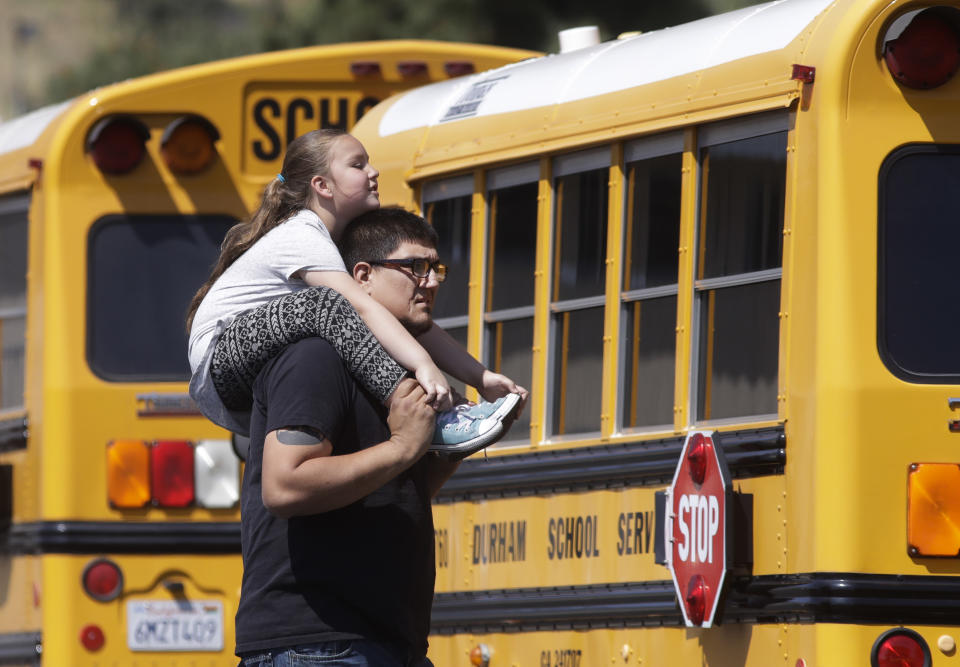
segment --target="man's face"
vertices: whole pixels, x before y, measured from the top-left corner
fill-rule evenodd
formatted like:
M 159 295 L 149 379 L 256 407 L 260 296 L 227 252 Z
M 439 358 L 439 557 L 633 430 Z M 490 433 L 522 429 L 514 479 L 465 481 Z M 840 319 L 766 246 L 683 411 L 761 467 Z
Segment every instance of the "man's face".
M 413 275 L 410 267 L 395 265 L 378 265 L 370 267 L 366 280 L 360 281 L 369 294 L 392 314 L 415 336 L 427 331 L 432 325 L 432 310 L 439 283 L 434 272 L 430 272 L 426 278 L 419 278 Z M 426 259 L 432 262 L 439 261 L 439 256 L 435 248 L 417 243 L 405 242 L 385 259 Z

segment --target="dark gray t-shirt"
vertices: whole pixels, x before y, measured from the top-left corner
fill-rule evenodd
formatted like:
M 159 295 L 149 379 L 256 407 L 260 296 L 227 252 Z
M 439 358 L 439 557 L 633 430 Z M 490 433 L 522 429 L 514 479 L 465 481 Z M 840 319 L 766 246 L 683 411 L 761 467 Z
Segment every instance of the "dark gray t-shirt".
M 425 655 L 435 577 L 433 521 L 425 465 L 422 460 L 377 491 L 349 506 L 325 513 L 286 520 L 275 517 L 262 505 L 261 468 L 264 435 L 274 429 L 307 425 L 332 441 L 335 455 L 347 454 L 383 442 L 390 436 L 384 407 L 360 389 L 330 344 L 313 337 L 291 345 L 263 369 L 255 383 L 250 446 L 242 487 L 242 540 L 244 569 L 241 597 L 236 618 L 237 655 L 329 640 L 362 637 L 392 644 L 406 652 Z

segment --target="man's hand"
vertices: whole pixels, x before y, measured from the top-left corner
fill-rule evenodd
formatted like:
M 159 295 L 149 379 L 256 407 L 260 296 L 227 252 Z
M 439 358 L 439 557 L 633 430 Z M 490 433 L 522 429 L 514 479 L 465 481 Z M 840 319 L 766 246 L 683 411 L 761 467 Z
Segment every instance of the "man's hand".
M 428 403 L 426 391 L 413 379 L 404 379 L 391 396 L 390 409 L 387 420 L 391 433 L 391 441 L 400 448 L 402 457 L 412 463 L 417 460 L 426 452 L 434 434 L 436 419 L 436 412 Z

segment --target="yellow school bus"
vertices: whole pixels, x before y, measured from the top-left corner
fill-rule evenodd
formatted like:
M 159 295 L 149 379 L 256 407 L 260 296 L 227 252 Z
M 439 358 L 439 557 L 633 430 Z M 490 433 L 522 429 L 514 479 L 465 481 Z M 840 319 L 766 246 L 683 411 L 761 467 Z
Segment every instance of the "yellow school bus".
M 506 440 L 464 462 L 436 500 L 437 585 L 430 654 L 437 665 L 539 666 L 670 665 L 829 667 L 957 664 L 960 606 L 960 321 L 957 305 L 960 191 L 960 31 L 960 4 L 952 0 L 778 0 L 668 29 L 623 37 L 398 94 L 367 113 L 354 131 L 381 169 L 382 198 L 417 208 L 437 226 L 449 272 L 434 315 L 485 362 L 531 388 L 531 403 Z M 688 436 L 722 454 L 730 475 L 724 572 L 713 624 L 687 622 L 704 589 L 673 582 L 670 553 L 687 548 L 663 527 L 692 517 L 659 502 L 699 454 L 684 449 Z
M 351 127 L 371 106 L 397 91 L 514 62 L 536 54 L 512 49 L 412 40 L 324 46 L 239 58 L 157 74 L 109 86 L 0 124 L 0 587 L 0 664 L 70 665 L 235 665 L 233 624 L 241 578 L 238 495 L 239 463 L 227 433 L 200 417 L 187 395 L 185 312 L 190 299 L 211 269 L 225 231 L 257 205 L 263 185 L 279 171 L 284 147 L 293 137 L 319 127 Z

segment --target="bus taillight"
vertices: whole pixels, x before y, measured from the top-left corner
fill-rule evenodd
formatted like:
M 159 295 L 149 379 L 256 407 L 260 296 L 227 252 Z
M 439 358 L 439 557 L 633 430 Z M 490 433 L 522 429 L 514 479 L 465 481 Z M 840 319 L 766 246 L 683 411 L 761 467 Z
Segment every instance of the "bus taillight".
M 143 508 L 151 499 L 149 474 L 150 462 L 149 449 L 143 440 L 114 440 L 107 445 L 107 474 L 108 498 L 111 506 L 119 508 Z
M 229 440 L 202 440 L 195 445 L 195 484 L 196 501 L 199 506 L 209 508 L 229 508 L 235 506 L 239 499 L 239 461 Z
M 958 12 L 949 8 L 931 8 L 898 18 L 888 31 L 883 47 L 883 55 L 891 75 L 901 84 L 914 89 L 930 89 L 946 83 L 954 74 L 960 64 L 960 38 L 958 34 L 956 16 Z M 897 34 L 898 29 L 906 21 L 910 22 Z
M 117 508 L 141 508 L 149 504 L 159 507 L 185 507 L 195 504 L 200 507 L 220 509 L 235 507 L 239 499 L 239 460 L 229 440 L 203 440 L 196 443 L 185 441 L 171 441 L 115 440 L 107 445 L 107 470 L 108 496 L 111 506 Z
M 149 138 L 149 131 L 143 123 L 130 116 L 119 115 L 105 118 L 97 122 L 90 131 L 86 140 L 86 150 L 99 170 L 105 173 L 116 175 L 132 171 L 142 160 L 146 153 L 145 143 Z
M 181 174 L 193 174 L 201 172 L 211 165 L 216 154 L 215 143 L 221 137 L 215 126 L 206 119 L 196 115 L 188 115 L 176 119 L 167 126 L 161 138 L 161 154 L 165 163 L 173 172 Z
M 115 563 L 105 558 L 97 558 L 86 565 L 82 577 L 82 585 L 85 592 L 92 598 L 102 602 L 106 602 L 116 599 L 122 591 L 123 579 L 121 571 Z
M 194 447 L 187 441 L 157 441 L 151 449 L 151 470 L 152 492 L 154 503 L 162 507 L 186 507 L 194 502 Z
M 871 654 L 871 667 L 930 667 L 932 660 L 929 648 L 924 639 L 915 631 L 904 628 L 895 628 L 882 633 L 875 642 Z

